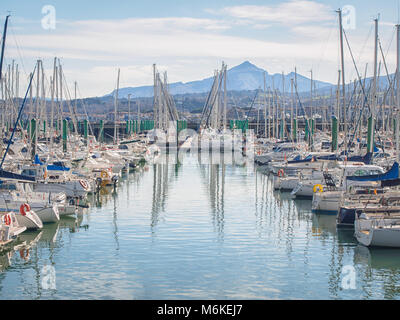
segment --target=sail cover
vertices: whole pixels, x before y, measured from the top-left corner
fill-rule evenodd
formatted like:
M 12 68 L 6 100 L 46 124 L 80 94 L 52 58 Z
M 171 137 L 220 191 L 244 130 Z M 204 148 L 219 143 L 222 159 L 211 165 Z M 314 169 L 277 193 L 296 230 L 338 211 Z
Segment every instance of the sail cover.
M 17 174 L 3 170 L 0 169 L 0 179 L 9 180 L 16 180 L 22 182 L 35 182 L 35 178 L 30 176 L 22 175 Z
M 389 171 L 383 174 L 364 176 L 351 176 L 347 177 L 347 180 L 354 181 L 379 181 L 394 180 L 399 178 L 399 163 L 395 162 L 392 167 Z

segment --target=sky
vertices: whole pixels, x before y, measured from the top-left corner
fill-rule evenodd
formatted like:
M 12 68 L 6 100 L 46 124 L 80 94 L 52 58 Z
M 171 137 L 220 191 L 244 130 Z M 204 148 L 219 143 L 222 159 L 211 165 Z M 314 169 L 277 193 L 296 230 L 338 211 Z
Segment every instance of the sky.
M 340 66 L 339 38 L 337 9 L 349 5 L 354 7 L 354 14 L 344 14 L 347 35 L 359 72 L 364 73 L 367 65 L 367 75 L 373 73 L 374 41 L 373 19 L 379 17 L 379 37 L 389 73 L 396 72 L 396 42 L 395 25 L 399 20 L 399 0 L 372 1 L 352 0 L 343 1 L 335 0 L 318 1 L 306 0 L 245 0 L 208 0 L 198 1 L 184 0 L 110 1 L 74 0 L 64 1 L 0 0 L 0 30 L 2 31 L 6 15 L 11 14 L 5 53 L 5 64 L 9 64 L 14 60 L 19 65 L 21 81 L 20 96 L 24 93 L 27 84 L 26 80 L 38 59 L 43 60 L 47 81 L 51 75 L 54 56 L 60 59 L 71 93 L 75 80 L 78 84 L 78 98 L 106 95 L 116 89 L 118 68 L 121 70 L 120 87 L 151 85 L 153 80 L 152 65 L 156 64 L 159 71 L 167 71 L 169 82 L 186 82 L 211 77 L 224 61 L 231 68 L 245 61 L 249 61 L 271 73 L 290 73 L 296 68 L 299 73 L 309 77 L 312 69 L 314 79 L 336 83 Z M 356 79 L 357 75 L 347 47 L 345 51 L 345 73 L 347 81 Z M 385 74 L 382 57 L 381 74 Z

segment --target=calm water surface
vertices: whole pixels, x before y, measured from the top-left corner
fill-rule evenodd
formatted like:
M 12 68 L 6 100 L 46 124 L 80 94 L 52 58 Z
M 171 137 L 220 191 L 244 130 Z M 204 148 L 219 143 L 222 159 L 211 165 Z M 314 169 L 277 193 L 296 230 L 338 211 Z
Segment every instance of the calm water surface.
M 179 166 L 174 163 L 172 155 L 168 163 L 147 166 L 122 178 L 116 194 L 112 189 L 92 199 L 92 206 L 87 212 L 75 218 L 62 219 L 59 224 L 46 225 L 42 232 L 24 233 L 11 250 L 0 255 L 0 299 L 398 299 L 400 295 L 400 250 L 372 250 L 357 245 L 351 231 L 337 231 L 333 216 L 316 216 L 311 213 L 311 201 L 293 201 L 288 194 L 275 193 L 272 188 L 272 179 L 246 166 L 204 164 L 195 157 L 186 158 Z M 355 267 L 356 289 L 344 290 L 341 285 L 346 273 L 342 273 L 344 265 Z M 44 287 L 45 266 L 54 266 L 56 287 Z

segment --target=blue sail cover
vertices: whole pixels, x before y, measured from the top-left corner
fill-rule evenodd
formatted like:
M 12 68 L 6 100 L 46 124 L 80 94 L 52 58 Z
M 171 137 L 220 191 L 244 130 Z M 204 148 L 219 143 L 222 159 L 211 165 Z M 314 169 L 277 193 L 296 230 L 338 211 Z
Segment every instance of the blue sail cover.
M 63 171 L 67 172 L 70 171 L 70 168 L 62 166 L 52 165 L 48 165 L 47 168 L 47 170 L 52 171 Z
M 370 164 L 372 159 L 372 153 L 367 153 L 364 157 L 358 156 L 349 157 L 347 161 L 352 162 L 362 162 L 366 164 Z
M 366 176 L 351 176 L 347 177 L 347 180 L 354 181 L 379 181 L 394 180 L 399 178 L 399 165 L 396 161 L 391 169 L 387 172 L 383 174 Z
M 317 159 L 319 160 L 323 160 L 334 161 L 339 160 L 338 157 L 334 154 L 330 155 L 324 156 L 318 156 Z
M 0 170 L 0 179 L 11 180 L 15 180 L 23 182 L 35 182 L 35 178 L 29 176 L 16 174 L 14 173 L 2 170 Z
M 35 155 L 34 164 L 36 164 L 43 165 L 43 164 L 40 160 L 38 155 Z
M 294 160 L 290 161 L 288 161 L 289 164 L 302 163 L 304 163 L 311 162 L 313 157 L 311 156 L 309 156 L 302 160 L 300 156 L 297 156 Z

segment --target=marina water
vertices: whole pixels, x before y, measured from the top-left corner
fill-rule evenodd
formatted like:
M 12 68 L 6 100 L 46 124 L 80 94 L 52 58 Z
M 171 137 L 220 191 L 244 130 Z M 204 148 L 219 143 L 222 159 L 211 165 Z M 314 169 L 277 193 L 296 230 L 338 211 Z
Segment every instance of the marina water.
M 46 225 L 42 231 L 22 234 L 19 241 L 13 244 L 13 250 L 1 253 L 0 299 L 399 299 L 400 288 L 396 285 L 400 279 L 400 251 L 395 249 L 371 249 L 358 245 L 352 230 L 336 230 L 336 217 L 311 214 L 311 201 L 292 200 L 289 194 L 273 192 L 272 178 L 244 165 L 202 163 L 197 157 L 189 156 L 177 165 L 173 156 L 167 156 L 165 163 L 146 166 L 122 178 L 116 191 L 110 188 L 91 198 L 92 207 L 75 218 L 62 218 L 59 223 Z M 349 276 L 354 277 L 347 282 Z

